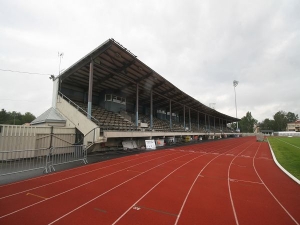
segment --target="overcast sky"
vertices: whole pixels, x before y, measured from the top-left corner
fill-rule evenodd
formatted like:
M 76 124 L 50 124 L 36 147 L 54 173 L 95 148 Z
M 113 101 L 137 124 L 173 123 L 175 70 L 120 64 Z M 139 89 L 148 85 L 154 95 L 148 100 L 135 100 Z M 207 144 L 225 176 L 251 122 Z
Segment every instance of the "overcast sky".
M 52 82 L 47 75 L 39 75 L 9 72 L 4 70 L 9 70 L 58 75 L 59 66 L 58 52 L 64 52 L 60 69 L 66 69 L 78 60 L 108 39 L 113 38 L 136 55 L 143 62 L 183 91 L 206 105 L 214 103 L 217 111 L 235 117 L 235 108 L 233 80 L 240 81 L 236 89 L 238 118 L 245 116 L 247 111 L 251 112 L 253 117 L 259 121 L 272 117 L 278 110 L 290 111 L 300 115 L 300 0 L 225 0 L 182 0 L 156 1 L 92 0 L 76 1 L 0 0 L 0 109 L 24 113 L 29 111 L 38 116 L 52 106 Z

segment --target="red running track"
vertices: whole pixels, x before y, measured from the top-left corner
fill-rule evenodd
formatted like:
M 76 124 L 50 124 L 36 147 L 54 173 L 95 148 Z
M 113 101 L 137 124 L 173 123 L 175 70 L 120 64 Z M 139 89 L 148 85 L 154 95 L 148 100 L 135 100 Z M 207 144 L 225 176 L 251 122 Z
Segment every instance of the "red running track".
M 267 142 L 258 143 L 252 136 L 243 138 L 230 139 L 157 151 L 115 159 L 19 182 L 7 185 L 0 186 L 0 224 L 131 224 L 231 224 L 235 225 L 252 224 L 300 224 L 300 186 L 284 174 L 274 163 Z

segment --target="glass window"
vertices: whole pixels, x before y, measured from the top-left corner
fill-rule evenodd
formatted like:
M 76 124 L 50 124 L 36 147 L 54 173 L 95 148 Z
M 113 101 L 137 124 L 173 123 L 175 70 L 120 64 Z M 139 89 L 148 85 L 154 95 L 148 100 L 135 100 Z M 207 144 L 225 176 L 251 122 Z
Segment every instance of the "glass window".
M 105 101 L 112 101 L 112 95 L 111 94 L 107 94 L 106 96 L 105 94 Z

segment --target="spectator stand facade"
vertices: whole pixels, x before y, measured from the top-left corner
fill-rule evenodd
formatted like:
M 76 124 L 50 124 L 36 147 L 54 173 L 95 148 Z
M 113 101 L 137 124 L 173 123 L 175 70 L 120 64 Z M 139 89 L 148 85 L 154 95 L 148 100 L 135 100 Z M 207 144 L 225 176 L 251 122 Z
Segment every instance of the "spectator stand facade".
M 221 113 L 207 106 L 180 90 L 137 58 L 134 54 L 113 39 L 109 39 L 70 67 L 61 74 L 54 78 L 52 107 L 58 110 L 67 120 L 67 126 L 75 127 L 86 136 L 92 136 L 93 140 L 85 141 L 85 144 L 89 143 L 94 145 L 98 143 L 105 143 L 100 146 L 115 145 L 125 140 L 137 140 L 139 146 L 143 145 L 145 139 L 172 137 L 190 136 L 191 139 L 223 137 L 233 135 L 233 131 L 228 128 L 226 124 L 239 121 L 239 119 Z

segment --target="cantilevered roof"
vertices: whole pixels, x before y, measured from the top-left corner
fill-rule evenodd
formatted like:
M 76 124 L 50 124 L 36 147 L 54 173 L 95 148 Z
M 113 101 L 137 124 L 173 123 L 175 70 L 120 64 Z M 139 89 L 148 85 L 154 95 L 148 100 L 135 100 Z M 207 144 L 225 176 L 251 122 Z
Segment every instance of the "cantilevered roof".
M 153 105 L 162 109 L 169 109 L 170 99 L 172 103 L 172 112 L 182 112 L 184 105 L 186 110 L 190 109 L 191 117 L 197 117 L 198 111 L 201 117 L 205 114 L 217 118 L 225 120 L 229 122 L 239 121 L 239 119 L 221 113 L 207 106 L 180 90 L 175 86 L 137 58 L 137 56 L 132 53 L 127 49 L 113 39 L 109 39 L 63 72 L 60 76 L 55 78 L 59 78 L 63 85 L 67 85 L 79 88 L 86 91 L 88 90 L 89 82 L 89 72 L 90 62 L 94 61 L 93 74 L 93 93 L 98 93 L 108 89 L 116 90 L 125 94 L 127 98 L 136 99 L 136 83 L 139 87 L 139 104 L 145 104 L 150 105 L 150 92 L 152 89 L 153 97 Z
M 34 120 L 29 124 L 34 125 L 44 123 L 59 123 L 66 122 L 66 119 L 54 108 L 52 107 L 50 108 Z

